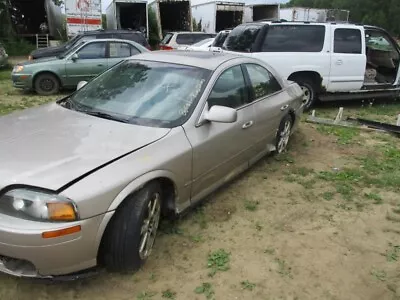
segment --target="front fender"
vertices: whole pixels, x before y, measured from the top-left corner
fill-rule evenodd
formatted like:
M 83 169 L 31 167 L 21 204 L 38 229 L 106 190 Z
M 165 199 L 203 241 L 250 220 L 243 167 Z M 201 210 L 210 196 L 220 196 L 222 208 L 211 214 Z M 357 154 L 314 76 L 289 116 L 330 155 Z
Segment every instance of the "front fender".
M 121 203 L 125 200 L 127 196 L 140 189 L 147 183 L 158 178 L 167 178 L 174 182 L 175 188 L 175 201 L 179 198 L 178 190 L 175 184 L 177 180 L 177 176 L 171 172 L 167 170 L 155 170 L 150 172 L 149 172 L 138 177 L 131 182 L 116 196 L 107 210 L 108 212 L 116 210 Z

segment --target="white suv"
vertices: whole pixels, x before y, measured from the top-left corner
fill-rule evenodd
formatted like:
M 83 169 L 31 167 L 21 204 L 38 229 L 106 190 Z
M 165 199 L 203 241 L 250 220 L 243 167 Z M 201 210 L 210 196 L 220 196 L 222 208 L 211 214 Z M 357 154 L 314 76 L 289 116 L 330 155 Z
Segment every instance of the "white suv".
M 233 29 L 226 39 L 220 51 L 231 52 L 260 59 L 266 62 L 276 69 L 283 77 L 296 82 L 301 86 L 304 92 L 304 100 L 306 108 L 310 108 L 318 98 L 322 101 L 384 97 L 398 97 L 400 93 L 400 51 L 399 46 L 391 36 L 383 29 L 371 26 L 362 26 L 350 24 L 295 22 L 259 22 L 242 24 Z

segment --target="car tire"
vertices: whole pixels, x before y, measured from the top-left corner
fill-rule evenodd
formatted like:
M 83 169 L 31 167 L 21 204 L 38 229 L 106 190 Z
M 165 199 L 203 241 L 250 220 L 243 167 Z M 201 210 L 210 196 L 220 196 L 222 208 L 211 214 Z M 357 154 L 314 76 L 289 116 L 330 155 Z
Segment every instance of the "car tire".
M 279 154 L 283 153 L 287 150 L 287 146 L 291 135 L 291 131 L 293 126 L 293 118 L 289 115 L 287 115 L 282 119 L 277 132 L 276 141 L 276 153 Z
M 34 88 L 36 92 L 40 95 L 46 96 L 51 95 L 58 93 L 60 88 L 60 84 L 58 79 L 55 75 L 48 73 L 42 73 L 44 74 L 39 74 L 35 79 L 34 84 Z
M 159 182 L 151 182 L 125 200 L 118 208 L 107 227 L 102 243 L 100 251 L 100 263 L 104 265 L 108 271 L 123 272 L 133 272 L 139 269 L 144 263 L 150 255 L 156 236 L 161 214 L 161 198 L 162 194 Z
M 294 80 L 301 88 L 304 94 L 303 99 L 304 107 L 304 111 L 309 111 L 314 105 L 317 101 L 318 98 L 316 85 L 313 80 L 312 80 L 308 78 L 295 78 Z

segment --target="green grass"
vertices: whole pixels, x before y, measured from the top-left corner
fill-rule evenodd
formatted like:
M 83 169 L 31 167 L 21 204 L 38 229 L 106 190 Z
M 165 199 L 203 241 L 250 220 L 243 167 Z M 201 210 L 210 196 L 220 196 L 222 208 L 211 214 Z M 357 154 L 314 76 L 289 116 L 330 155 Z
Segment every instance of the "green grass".
M 372 203 L 377 204 L 381 204 L 383 203 L 383 199 L 382 198 L 379 194 L 371 193 L 365 193 L 364 195 L 367 199 L 375 201 Z
M 377 280 L 382 281 L 386 281 L 387 277 L 387 273 L 385 271 L 381 270 L 373 270 L 372 272 L 371 270 L 371 275 L 377 279 Z
M 352 143 L 355 138 L 359 136 L 359 130 L 354 128 L 339 127 L 335 126 L 323 125 L 318 125 L 317 130 L 321 133 L 327 135 L 333 135 L 337 137 L 337 143 L 343 145 L 347 145 Z
M 325 192 L 322 194 L 322 198 L 327 201 L 331 201 L 334 197 L 334 193 L 332 192 Z
M 201 294 L 205 295 L 206 299 L 214 299 L 214 295 L 215 293 L 213 287 L 211 283 L 205 282 L 206 283 L 201 283 L 203 284 L 195 288 L 194 292 L 197 294 Z
M 400 253 L 400 245 L 394 245 L 391 243 L 389 243 L 389 248 L 386 252 L 386 258 L 388 262 L 395 262 L 399 261 Z
M 225 271 L 229 270 L 230 266 L 229 264 L 230 260 L 230 253 L 229 253 L 223 249 L 219 249 L 209 254 L 207 260 L 207 265 L 211 270 L 208 275 L 212 277 L 219 271 Z
M 162 292 L 162 298 L 171 299 L 176 299 L 176 292 L 174 292 L 169 289 L 168 289 Z
M 138 293 L 137 300 L 146 300 L 151 299 L 157 294 L 154 292 L 141 292 L 139 295 Z
M 13 67 L 10 66 L 0 69 L 0 81 L 11 81 L 11 74 L 12 68 Z
M 246 210 L 251 211 L 256 211 L 258 207 L 259 203 L 258 201 L 251 201 L 247 200 L 246 202 L 245 200 L 244 206 Z
M 293 278 L 291 271 L 291 267 L 286 263 L 287 262 L 281 259 L 277 258 L 276 257 L 275 261 L 278 265 L 278 271 L 277 269 L 278 274 L 279 274 L 283 277 Z

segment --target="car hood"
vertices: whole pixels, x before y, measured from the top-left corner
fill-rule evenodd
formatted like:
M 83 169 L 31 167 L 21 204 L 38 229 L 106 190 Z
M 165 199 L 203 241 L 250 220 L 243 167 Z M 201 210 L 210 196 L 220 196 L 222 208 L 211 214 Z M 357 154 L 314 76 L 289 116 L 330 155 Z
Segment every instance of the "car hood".
M 48 64 L 54 62 L 58 62 L 62 60 L 56 57 L 47 57 L 45 58 L 41 58 L 29 61 L 25 61 L 18 64 L 19 65 L 27 66 L 30 65 L 36 65 L 40 63 L 44 63 Z
M 31 55 L 34 57 L 41 57 L 56 56 L 64 51 L 64 46 L 57 46 L 55 47 L 49 47 L 45 48 L 37 49 L 31 52 Z
M 18 184 L 35 186 L 54 190 L 58 190 L 75 179 L 111 161 L 152 143 L 168 134 L 170 129 L 139 126 L 99 118 L 63 108 L 54 102 L 43 106 L 26 110 L 8 115 L 0 118 L 0 190 L 8 185 Z

